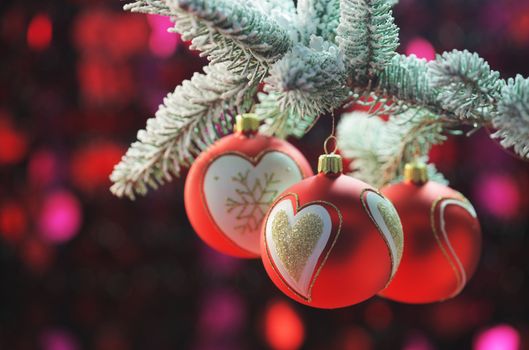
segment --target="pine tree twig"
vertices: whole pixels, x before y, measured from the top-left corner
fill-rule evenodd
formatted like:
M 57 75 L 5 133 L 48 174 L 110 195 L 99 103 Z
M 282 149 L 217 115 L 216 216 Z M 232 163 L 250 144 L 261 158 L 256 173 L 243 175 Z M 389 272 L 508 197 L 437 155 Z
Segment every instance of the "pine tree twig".
M 345 114 L 338 125 L 338 145 L 341 152 L 347 157 L 353 159 L 352 175 L 365 181 L 376 187 L 382 187 L 402 176 L 404 164 L 417 158 L 427 161 L 428 152 L 433 145 L 441 143 L 446 139 L 444 132 L 447 122 L 451 123 L 453 121 L 441 119 L 422 110 L 411 110 L 396 116 L 391 116 L 388 122 L 384 122 L 379 118 L 363 112 L 356 112 Z M 436 174 L 434 167 L 430 167 L 431 175 L 440 181 L 444 181 L 442 176 Z
M 280 137 L 303 136 L 324 113 L 332 112 L 345 104 L 359 103 L 367 106 L 370 115 L 388 114 L 391 118 L 385 124 L 375 117 L 343 118 L 340 129 L 343 151 L 355 159 L 353 173 L 378 187 L 401 177 L 404 163 L 417 157 L 427 160 L 427 153 L 431 146 L 444 141 L 445 135 L 462 125 L 472 125 L 475 129 L 492 126 L 498 130 L 492 137 L 500 139 L 503 147 L 512 147 L 521 157 L 529 157 L 529 80 L 519 76 L 506 82 L 480 57 L 467 51 L 446 52 L 430 62 L 411 56 L 396 55 L 399 28 L 394 23 L 392 8 L 398 0 L 298 0 L 296 9 L 292 0 L 138 0 L 124 6 L 126 10 L 169 16 L 176 23 L 173 29 L 211 61 L 204 74 L 198 74 L 168 95 L 157 113 L 138 134 L 138 142 L 134 143 L 112 174 L 112 191 L 119 196 L 133 197 L 146 192 L 148 187 L 156 187 L 180 173 L 180 168 L 187 165 L 206 147 L 228 131 L 234 113 L 248 111 L 254 104 L 255 94 L 260 98 L 255 110 L 265 122 L 262 131 Z M 258 83 L 265 81 L 264 93 L 257 93 Z M 430 174 L 443 181 L 432 165 Z
M 278 92 L 280 108 L 283 111 L 288 109 L 299 115 L 319 115 L 333 110 L 341 105 L 350 92 L 346 87 L 346 73 L 343 58 L 336 46 L 329 42 L 324 41 L 321 37 L 312 36 L 309 47 L 298 44 L 287 54 L 283 58 L 273 65 L 270 71 L 270 75 L 265 81 L 268 85 L 268 91 Z
M 399 29 L 394 23 L 391 4 L 384 0 L 340 0 L 340 22 L 337 29 L 336 41 L 344 54 L 348 72 L 353 81 L 357 84 L 363 85 L 373 78 L 384 69 L 387 64 L 395 55 L 395 51 L 399 44 Z
M 140 12 L 170 16 L 176 24 L 172 30 L 181 34 L 183 39 L 192 41 L 191 48 L 200 51 L 202 56 L 206 56 L 213 64 L 225 62 L 230 62 L 229 69 L 235 74 L 248 77 L 251 83 L 259 81 L 266 75 L 269 65 L 283 56 L 290 48 L 292 44 L 292 37 L 299 35 L 292 26 L 284 27 L 289 24 L 288 20 L 281 21 L 281 25 L 274 19 L 265 14 L 262 9 L 266 1 L 260 4 L 261 10 L 250 3 L 242 3 L 226 0 L 140 0 L 124 6 L 125 9 L 135 12 Z M 287 8 L 283 4 L 282 9 Z
M 445 53 L 429 65 L 430 82 L 433 88 L 438 90 L 437 100 L 444 110 L 451 112 L 461 119 L 466 119 L 478 122 L 485 122 L 490 121 L 496 109 L 496 105 L 501 95 L 501 90 L 505 83 L 500 77 L 498 72 L 491 70 L 487 62 L 475 53 L 453 50 L 455 51 Z
M 191 80 L 186 81 L 164 99 L 164 104 L 160 106 L 154 118 L 148 120 L 146 129 L 138 131 L 138 141 L 133 144 L 111 174 L 112 185 L 111 191 L 119 197 L 126 196 L 134 200 L 136 194 L 146 195 L 148 187 L 156 188 L 175 176 L 179 176 L 181 167 L 186 166 L 203 150 L 215 140 L 231 131 L 232 117 L 235 113 L 248 111 L 253 103 L 252 97 L 255 92 L 255 86 L 248 86 L 247 79 L 236 76 L 228 72 L 225 64 L 204 67 L 205 74 L 196 73 Z
M 206 56 L 214 63 L 227 61 L 231 63 L 229 67 L 233 72 L 242 76 L 247 76 L 251 82 L 259 81 L 266 75 L 269 65 L 281 58 L 292 46 L 292 41 L 288 32 L 275 21 L 249 5 L 225 0 L 176 0 L 180 10 L 186 11 L 183 15 L 175 8 L 175 12 L 180 13 L 180 17 L 176 17 L 175 30 L 181 33 L 184 40 L 192 40 L 192 48 L 202 51 L 202 55 Z
M 255 106 L 255 113 L 265 122 L 261 128 L 261 132 L 268 135 L 273 135 L 277 137 L 285 139 L 289 136 L 300 138 L 304 136 L 314 125 L 318 119 L 318 115 L 298 114 L 290 108 L 282 109 L 279 99 L 281 95 L 278 93 L 269 91 L 268 93 L 259 93 L 258 98 L 260 102 Z
M 513 147 L 515 152 L 522 157 L 529 158 L 529 78 L 524 79 L 521 75 L 517 75 L 515 79 L 509 79 L 508 83 L 503 87 L 497 113 L 493 116 L 492 124 L 498 131 L 491 136 L 494 138 L 501 139 L 501 145 L 506 148 Z
M 300 23 L 305 29 L 306 34 L 309 38 L 305 39 L 308 41 L 312 35 L 320 36 L 325 40 L 335 43 L 336 31 L 340 21 L 340 0 L 298 0 L 297 5 L 297 12 L 299 15 L 301 23 Z

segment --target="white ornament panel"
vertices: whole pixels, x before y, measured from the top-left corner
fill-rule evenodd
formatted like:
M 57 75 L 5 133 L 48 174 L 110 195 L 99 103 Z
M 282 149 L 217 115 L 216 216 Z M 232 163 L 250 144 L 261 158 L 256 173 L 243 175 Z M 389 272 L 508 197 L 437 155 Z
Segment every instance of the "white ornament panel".
M 262 221 L 270 205 L 275 198 L 290 186 L 302 180 L 303 176 L 296 162 L 291 157 L 281 152 L 273 151 L 265 154 L 255 165 L 241 154 L 229 154 L 218 157 L 209 165 L 204 178 L 203 188 L 206 205 L 212 218 L 225 235 L 242 248 L 259 255 L 259 238 Z

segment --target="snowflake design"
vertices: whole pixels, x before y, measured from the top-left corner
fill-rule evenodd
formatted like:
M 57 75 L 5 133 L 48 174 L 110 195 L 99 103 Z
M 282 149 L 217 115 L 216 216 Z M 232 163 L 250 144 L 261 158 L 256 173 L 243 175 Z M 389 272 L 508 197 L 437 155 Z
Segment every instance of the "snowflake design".
M 271 203 L 278 194 L 278 190 L 273 188 L 280 182 L 276 177 L 274 173 L 264 173 L 264 180 L 257 178 L 253 184 L 249 184 L 249 178 L 250 170 L 247 170 L 244 174 L 240 172 L 231 179 L 240 186 L 236 191 L 238 199 L 228 197 L 226 201 L 227 213 L 234 211 L 238 212 L 236 217 L 239 224 L 234 228 L 242 234 L 252 232 L 258 229 L 264 217 L 267 210 Z

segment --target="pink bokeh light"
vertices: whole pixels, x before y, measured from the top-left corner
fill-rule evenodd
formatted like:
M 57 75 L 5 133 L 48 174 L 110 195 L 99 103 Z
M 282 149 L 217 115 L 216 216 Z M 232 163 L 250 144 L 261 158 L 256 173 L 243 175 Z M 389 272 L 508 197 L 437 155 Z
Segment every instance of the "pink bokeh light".
M 68 331 L 62 329 L 56 328 L 58 329 L 50 329 L 43 332 L 41 336 L 41 344 L 43 350 L 78 350 L 79 348 L 78 344 L 76 340 Z
M 429 41 L 425 39 L 420 37 L 412 38 L 408 43 L 406 47 L 406 54 L 409 55 L 413 54 L 419 58 L 423 58 L 429 61 L 435 59 L 436 52 L 434 47 Z
M 403 347 L 403 350 L 434 350 L 434 348 L 430 342 L 424 335 L 417 333 L 415 333 L 408 337 L 408 338 Z
M 518 350 L 520 346 L 520 336 L 517 330 L 511 326 L 506 324 L 501 324 L 485 330 L 478 334 L 474 342 L 474 350 Z
M 148 18 L 149 25 L 151 26 L 151 34 L 149 40 L 149 46 L 152 53 L 158 57 L 165 58 L 172 55 L 181 43 L 181 39 L 179 34 L 166 31 L 174 25 L 168 17 L 156 15 L 149 15 Z
M 506 174 L 487 174 L 480 178 L 476 183 L 474 190 L 474 195 L 479 202 L 480 206 L 490 214 L 500 219 L 509 220 L 518 216 L 521 203 L 520 191 L 514 179 L 510 176 Z
M 81 207 L 77 198 L 72 194 L 66 191 L 59 191 L 48 195 L 43 204 L 39 219 L 40 234 L 45 241 L 52 243 L 62 243 L 68 241 L 76 235 L 81 225 Z
M 59 161 L 54 153 L 48 150 L 43 149 L 37 151 L 32 154 L 29 160 L 28 167 L 28 178 L 30 183 L 35 186 L 40 187 L 48 185 L 52 183 L 57 178 L 59 165 Z
M 210 292 L 203 300 L 199 320 L 199 324 L 202 329 L 204 334 L 208 334 L 208 336 L 213 337 L 241 328 L 244 322 L 245 316 L 245 307 L 240 296 L 233 291 L 225 289 L 218 289 Z

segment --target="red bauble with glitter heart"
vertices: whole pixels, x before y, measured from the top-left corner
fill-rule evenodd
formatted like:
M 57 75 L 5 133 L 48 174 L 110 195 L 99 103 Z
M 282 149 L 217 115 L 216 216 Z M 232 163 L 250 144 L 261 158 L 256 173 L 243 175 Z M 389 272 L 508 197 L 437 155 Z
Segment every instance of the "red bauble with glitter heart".
M 406 164 L 405 181 L 381 189 L 382 193 L 393 202 L 401 218 L 405 242 L 402 260 L 399 268 L 388 287 L 378 294 L 383 297 L 405 303 L 428 303 L 446 300 L 459 294 L 477 267 L 481 249 L 481 234 L 479 222 L 474 209 L 471 204 L 463 195 L 447 186 L 427 180 L 426 165 L 419 163 Z
M 260 254 L 259 241 L 262 221 L 271 203 L 285 189 L 313 173 L 309 164 L 303 155 L 291 144 L 278 138 L 265 136 L 257 132 L 259 121 L 254 114 L 238 116 L 235 133 L 219 140 L 199 156 L 193 163 L 187 176 L 184 193 L 185 205 L 187 215 L 194 229 L 203 241 L 218 251 L 235 257 L 246 258 L 258 258 Z
M 288 296 L 299 302 L 313 307 L 330 309 L 350 306 L 372 297 L 386 285 L 398 266 L 402 249 L 402 230 L 397 213 L 391 203 L 368 184 L 341 173 L 342 161 L 340 156 L 331 154 L 320 156 L 319 174 L 308 178 L 286 190 L 274 203 L 267 215 L 263 228 L 261 245 L 263 262 L 266 270 L 275 285 Z

